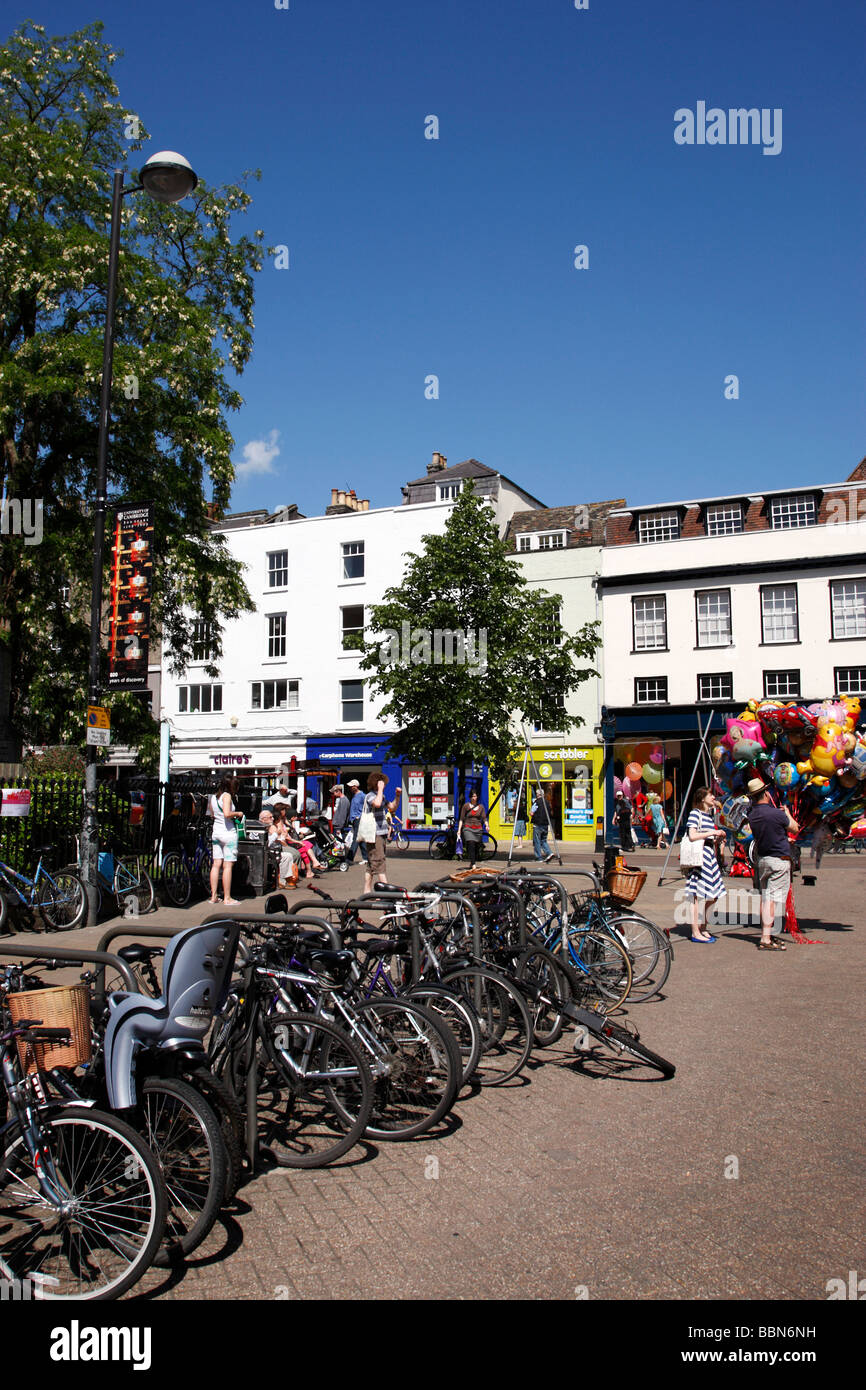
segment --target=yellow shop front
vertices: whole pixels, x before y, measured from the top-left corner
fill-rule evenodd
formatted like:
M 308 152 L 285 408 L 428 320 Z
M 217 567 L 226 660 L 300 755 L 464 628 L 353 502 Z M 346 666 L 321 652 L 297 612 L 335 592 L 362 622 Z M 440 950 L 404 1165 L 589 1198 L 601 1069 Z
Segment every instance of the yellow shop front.
M 554 832 L 558 840 L 594 845 L 596 818 L 604 816 L 603 748 L 599 746 L 575 745 L 553 745 L 548 742 L 532 745 L 532 755 L 535 765 L 529 759 L 520 807 L 517 798 L 524 758 L 524 750 L 512 751 L 513 772 L 490 815 L 490 831 L 500 843 L 510 841 L 515 817 L 528 822 L 527 804 L 531 806 L 537 776 L 545 790 Z M 499 795 L 502 786 L 491 779 L 491 804 Z

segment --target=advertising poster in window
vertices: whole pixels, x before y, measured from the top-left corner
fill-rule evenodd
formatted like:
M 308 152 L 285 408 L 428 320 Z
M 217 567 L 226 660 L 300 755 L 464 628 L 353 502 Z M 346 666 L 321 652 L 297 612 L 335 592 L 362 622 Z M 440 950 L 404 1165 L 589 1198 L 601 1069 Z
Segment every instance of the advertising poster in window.
M 444 796 L 447 798 L 449 787 L 449 774 L 447 769 L 442 769 L 434 768 L 431 772 L 431 777 L 432 785 L 431 790 L 434 798 Z
M 406 770 L 406 784 L 407 798 L 406 813 L 408 820 L 424 822 L 424 769 L 410 768 Z
M 449 799 L 447 795 L 442 795 L 432 794 L 432 818 L 434 822 L 447 820 L 449 813 Z
M 110 689 L 147 690 L 153 551 L 154 506 L 148 503 L 119 508 L 114 512 L 109 601 L 109 664 L 108 685 Z

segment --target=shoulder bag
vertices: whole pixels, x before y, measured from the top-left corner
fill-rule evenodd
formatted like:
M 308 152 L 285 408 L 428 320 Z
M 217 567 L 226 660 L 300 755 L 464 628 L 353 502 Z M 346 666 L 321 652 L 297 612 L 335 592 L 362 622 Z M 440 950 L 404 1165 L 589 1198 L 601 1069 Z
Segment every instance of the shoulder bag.
M 689 838 L 688 829 L 679 845 L 680 867 L 684 869 L 701 868 L 703 864 L 703 855 L 705 839 L 701 839 L 693 841 Z

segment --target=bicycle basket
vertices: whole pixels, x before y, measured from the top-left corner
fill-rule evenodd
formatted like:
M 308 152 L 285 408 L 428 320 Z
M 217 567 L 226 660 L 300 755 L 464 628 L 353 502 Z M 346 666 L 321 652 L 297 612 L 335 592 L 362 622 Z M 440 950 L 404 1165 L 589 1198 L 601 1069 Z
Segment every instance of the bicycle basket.
M 607 880 L 608 889 L 612 897 L 621 903 L 633 903 L 638 896 L 647 878 L 647 872 L 625 867 L 611 871 Z
M 34 1044 L 18 1041 L 19 1058 L 27 1073 L 59 1067 L 73 1068 L 91 1060 L 90 994 L 86 985 L 80 984 L 18 992 L 7 995 L 8 1006 L 13 1025 L 21 1019 L 38 1019 L 44 1027 L 69 1028 L 71 1037 L 69 1044 Z

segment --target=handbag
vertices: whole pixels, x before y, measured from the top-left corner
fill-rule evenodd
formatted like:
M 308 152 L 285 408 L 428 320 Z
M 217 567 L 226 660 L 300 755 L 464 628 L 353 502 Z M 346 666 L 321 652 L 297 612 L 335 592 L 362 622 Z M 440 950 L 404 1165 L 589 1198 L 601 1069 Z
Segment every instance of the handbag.
M 680 867 L 684 869 L 701 868 L 703 864 L 703 855 L 705 840 L 701 839 L 693 841 L 688 837 L 688 830 L 680 843 L 679 849 L 680 861 Z
M 364 843 L 371 843 L 375 842 L 377 829 L 375 816 L 372 811 L 365 807 L 359 819 L 358 840 Z

